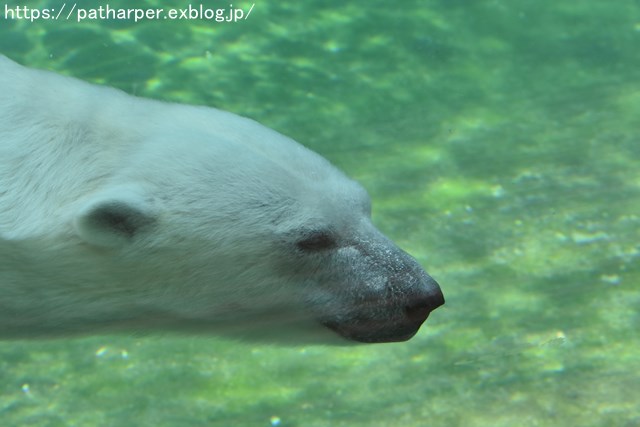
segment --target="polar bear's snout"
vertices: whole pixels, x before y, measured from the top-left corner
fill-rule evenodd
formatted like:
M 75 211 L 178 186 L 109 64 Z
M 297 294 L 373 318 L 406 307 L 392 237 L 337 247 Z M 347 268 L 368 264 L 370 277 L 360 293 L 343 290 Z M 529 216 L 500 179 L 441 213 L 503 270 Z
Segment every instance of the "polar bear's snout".
M 322 324 L 348 340 L 367 343 L 376 343 L 405 341 L 414 336 L 432 311 L 444 304 L 444 296 L 437 282 L 423 270 L 416 260 L 375 230 L 370 238 L 359 240 L 353 245 L 340 249 L 336 255 L 334 267 L 343 270 L 345 277 L 354 277 L 339 298 L 342 303 L 338 309 L 323 317 Z
M 370 300 L 355 309 L 351 316 L 338 321 L 326 321 L 325 325 L 345 338 L 354 341 L 368 343 L 400 342 L 409 340 L 414 336 L 432 311 L 444 304 L 444 298 L 437 283 L 429 277 L 423 288 L 405 296 L 400 299 L 391 297 L 385 300 Z

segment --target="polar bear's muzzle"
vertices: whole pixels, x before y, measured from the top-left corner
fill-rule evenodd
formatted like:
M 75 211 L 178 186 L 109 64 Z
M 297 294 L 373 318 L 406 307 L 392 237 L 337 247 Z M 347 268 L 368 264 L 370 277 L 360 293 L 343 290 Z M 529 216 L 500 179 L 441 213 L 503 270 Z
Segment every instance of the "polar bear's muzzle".
M 338 250 L 334 261 L 345 274 L 345 276 L 354 278 L 340 292 L 339 300 L 343 302 L 337 310 L 330 314 L 322 317 L 322 324 L 348 340 L 367 343 L 376 343 L 405 341 L 413 337 L 432 311 L 444 304 L 444 296 L 437 282 L 423 270 L 414 258 L 399 248 L 378 232 L 375 238 L 368 240 L 360 240 L 349 246 Z
M 400 342 L 408 340 L 414 336 L 432 311 L 444 304 L 444 297 L 437 283 L 428 275 L 422 290 L 402 296 L 401 300 L 392 297 L 387 300 L 370 300 L 357 307 L 351 315 L 340 320 L 322 322 L 326 326 L 345 338 L 351 340 L 366 343 Z

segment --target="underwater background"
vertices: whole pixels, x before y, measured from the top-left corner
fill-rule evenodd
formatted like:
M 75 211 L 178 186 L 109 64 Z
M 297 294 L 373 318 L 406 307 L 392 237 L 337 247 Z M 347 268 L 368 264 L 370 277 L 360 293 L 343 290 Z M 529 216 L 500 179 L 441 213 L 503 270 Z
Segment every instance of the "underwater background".
M 246 15 L 235 23 L 206 20 L 6 19 L 7 8 L 61 9 L 63 1 L 36 1 L 0 4 L 0 52 L 21 63 L 122 89 L 135 95 L 176 102 L 208 105 L 248 116 L 295 139 L 324 156 L 366 187 L 372 197 L 374 224 L 416 258 L 439 281 L 448 303 L 434 312 L 416 337 L 406 343 L 344 347 L 277 347 L 198 336 L 162 335 L 113 335 L 54 340 L 0 342 L 0 426 L 279 426 L 283 427 L 446 426 L 640 426 L 640 2 L 636 0 L 596 1 L 504 0 L 280 1 L 190 3 L 192 7 L 239 9 Z M 187 1 L 113 2 L 111 8 L 189 8 Z M 106 7 L 106 2 L 85 1 L 76 7 Z

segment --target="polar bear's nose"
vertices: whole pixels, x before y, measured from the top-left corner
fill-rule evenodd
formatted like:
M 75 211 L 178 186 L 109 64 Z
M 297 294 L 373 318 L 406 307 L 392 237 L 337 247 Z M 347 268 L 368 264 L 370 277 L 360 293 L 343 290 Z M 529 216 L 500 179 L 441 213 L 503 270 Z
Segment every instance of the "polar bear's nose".
M 413 323 L 422 324 L 427 319 L 430 312 L 444 304 L 444 297 L 440 289 L 436 289 L 436 291 L 427 295 L 420 296 L 411 301 L 404 309 L 406 315 L 409 321 Z
M 419 286 L 414 295 L 410 295 L 409 300 L 404 309 L 405 314 L 410 322 L 414 322 L 420 324 L 425 321 L 432 311 L 444 304 L 444 296 L 437 282 L 430 276 L 422 271 L 422 281 L 421 286 Z
M 408 340 L 414 336 L 432 311 L 445 303 L 444 297 L 437 282 L 424 272 L 421 283 L 403 296 L 402 301 L 392 299 L 383 301 L 376 300 L 364 310 L 355 312 L 352 318 L 322 322 L 328 327 L 349 340 L 367 343 L 399 342 Z

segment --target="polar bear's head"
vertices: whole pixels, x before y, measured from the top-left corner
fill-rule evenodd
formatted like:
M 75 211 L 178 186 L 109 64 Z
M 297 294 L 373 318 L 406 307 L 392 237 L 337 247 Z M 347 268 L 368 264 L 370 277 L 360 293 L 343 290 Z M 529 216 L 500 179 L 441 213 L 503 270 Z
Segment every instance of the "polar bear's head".
M 432 310 L 445 303 L 438 284 L 408 255 L 377 230 L 370 221 L 370 198 L 361 186 L 338 171 L 324 159 L 300 145 L 249 120 L 213 110 L 228 121 L 221 127 L 209 124 L 205 129 L 175 124 L 161 135 L 153 135 L 111 180 L 79 203 L 74 219 L 76 234 L 94 251 L 111 283 L 126 288 L 129 298 L 125 319 L 134 325 L 216 331 L 223 334 L 276 341 L 330 341 L 332 335 L 359 342 L 385 342 L 406 340 L 413 336 Z M 188 128 L 190 141 L 178 144 L 174 141 L 183 137 Z
M 248 119 L 210 108 L 170 104 L 132 97 L 121 92 L 45 72 L 24 68 L 0 56 L 1 93 L 0 118 L 0 338 L 116 330 L 170 329 L 204 331 L 271 341 L 328 342 L 337 337 L 356 342 L 404 341 L 414 335 L 431 311 L 445 302 L 437 283 L 409 256 L 379 232 L 370 221 L 370 200 L 364 189 L 314 153 L 295 142 Z

